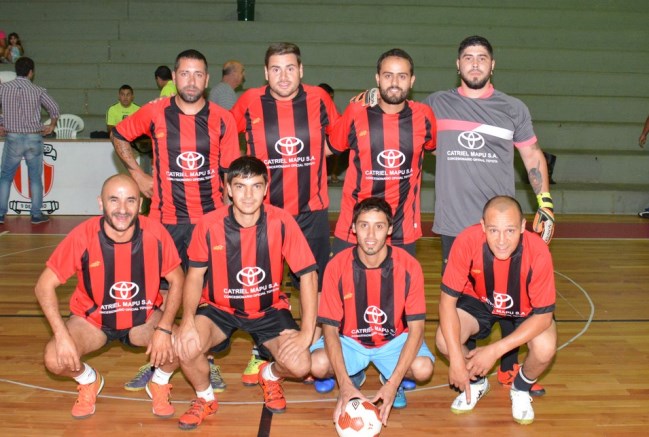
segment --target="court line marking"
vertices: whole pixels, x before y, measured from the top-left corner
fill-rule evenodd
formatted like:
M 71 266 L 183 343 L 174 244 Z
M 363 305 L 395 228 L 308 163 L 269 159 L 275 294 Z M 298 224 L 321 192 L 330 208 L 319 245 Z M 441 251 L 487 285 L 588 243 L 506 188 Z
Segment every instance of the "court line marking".
M 574 280 L 561 272 L 555 270 L 554 273 L 562 277 L 567 280 L 580 290 L 590 305 L 590 314 L 583 328 L 575 335 L 557 348 L 558 352 L 571 344 L 587 332 L 593 320 L 595 311 L 595 306 L 587 291 Z M 3 378 L 0 378 L 0 382 L 6 383 L 39 390 L 57 393 L 76 395 L 78 391 L 72 391 L 55 389 L 24 383 Z M 337 402 L 337 398 L 326 398 L 322 399 L 312 399 L 287 401 L 288 404 L 305 404 L 331 402 Z M 150 399 L 142 398 L 134 398 L 122 396 L 108 395 L 98 395 L 99 398 L 131 401 L 144 402 L 150 402 Z M 263 401 L 223 401 L 219 400 L 219 404 L 226 405 L 258 405 L 263 404 Z M 448 383 L 434 386 L 418 388 L 408 392 L 410 393 L 427 391 L 449 387 Z M 189 403 L 189 400 L 172 400 L 171 403 Z M 494 375 L 498 372 L 493 372 L 490 376 Z M 374 397 L 368 394 L 367 397 Z

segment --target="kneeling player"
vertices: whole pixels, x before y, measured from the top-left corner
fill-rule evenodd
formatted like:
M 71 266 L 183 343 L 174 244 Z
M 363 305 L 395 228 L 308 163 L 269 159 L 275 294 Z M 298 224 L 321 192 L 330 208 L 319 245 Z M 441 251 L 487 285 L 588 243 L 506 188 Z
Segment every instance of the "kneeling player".
M 383 385 L 371 402 L 383 401 L 380 410 L 382 422 L 386 425 L 391 408 L 406 408 L 406 398 L 401 384 L 404 377 L 420 381 L 428 380 L 433 373 L 434 357 L 423 341 L 426 311 L 422 270 L 417 260 L 404 250 L 385 243 L 392 230 L 392 209 L 386 201 L 376 198 L 368 198 L 354 206 L 352 225 L 358 244 L 339 252 L 326 267 L 317 321 L 322 323 L 324 337 L 312 347 L 312 374 L 317 378 L 336 377 L 340 390 L 334 417 L 335 422 L 349 400 L 356 397 L 365 398 L 358 389 L 364 380 L 364 371 L 371 361 L 380 372 Z
M 529 391 L 538 378 L 548 367 L 556 351 L 556 326 L 553 320 L 556 293 L 551 255 L 547 246 L 539 236 L 526 230 L 521 208 L 515 199 L 505 196 L 497 196 L 488 201 L 484 208 L 482 222 L 464 230 L 454 242 L 442 280 L 439 308 L 440 324 L 436 337 L 437 348 L 449 358 L 449 383 L 462 392 L 452 404 L 451 409 L 456 414 L 470 412 L 489 389 L 487 376 L 497 359 L 514 348 L 527 344 L 529 352 L 512 385 L 510 392 L 513 419 L 520 424 L 530 424 L 535 419 Z M 513 333 L 489 345 L 468 351 L 465 344 L 469 339 L 483 339 L 490 335 L 493 325 L 501 318 L 512 320 L 517 327 Z
M 140 192 L 134 180 L 125 175 L 114 175 L 104 183 L 99 201 L 104 217 L 94 217 L 77 226 L 59 245 L 49 259 L 35 287 L 36 296 L 54 334 L 45 349 L 44 361 L 48 370 L 56 375 L 72 377 L 78 382 L 79 396 L 72 409 L 73 418 L 82 419 L 94 415 L 96 398 L 105 383 L 103 377 L 80 359 L 114 340 L 119 340 L 126 345 L 147 347 L 151 365 L 157 367 L 152 379 L 147 386 L 147 391 L 153 400 L 153 415 L 170 418 L 175 412 L 169 400 L 171 386 L 168 381 L 179 363 L 175 357 L 171 341 L 175 315 L 179 308 L 184 277 L 173 241 L 162 225 L 138 214 L 141 203 Z M 65 322 L 60 314 L 55 289 L 76 272 L 78 282 L 70 302 L 71 316 Z M 161 276 L 170 283 L 164 314 L 160 309 L 164 299 L 159 292 Z
M 179 419 L 179 428 L 184 429 L 195 429 L 205 418 L 216 411 L 218 406 L 208 378 L 208 365 L 204 352 L 228 340 L 237 329 L 248 332 L 257 344 L 268 350 L 276 361 L 262 364 L 259 374 L 259 383 L 263 390 L 266 408 L 275 414 L 285 412 L 286 404 L 281 383 L 284 377 L 302 378 L 308 374 L 311 363 L 309 349 L 314 332 L 317 307 L 317 266 L 302 232 L 291 215 L 282 209 L 262 203 L 267 192 L 267 168 L 260 159 L 244 155 L 232 162 L 228 170 L 226 187 L 233 203 L 206 215 L 197 225 L 188 250 L 189 266 L 184 290 L 183 316 L 175 346 L 180 358 L 183 372 L 196 391 L 197 396 L 190 409 Z M 302 322 L 300 329 L 291 315 L 288 297 L 280 290 L 284 268 L 284 259 L 300 279 L 300 295 Z

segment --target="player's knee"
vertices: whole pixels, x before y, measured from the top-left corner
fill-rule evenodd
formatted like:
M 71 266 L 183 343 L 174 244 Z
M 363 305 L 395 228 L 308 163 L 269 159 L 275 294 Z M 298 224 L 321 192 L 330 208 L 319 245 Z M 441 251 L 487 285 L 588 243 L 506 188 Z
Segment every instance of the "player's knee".
M 529 353 L 533 355 L 536 360 L 546 366 L 550 364 L 556 353 L 556 343 L 549 341 L 537 341 L 533 345 L 529 345 Z
M 330 370 L 330 364 L 328 358 L 324 349 L 318 349 L 312 353 L 311 358 L 311 374 L 316 378 L 324 378 L 329 376 Z
M 308 352 L 305 354 L 300 354 L 293 359 L 279 363 L 291 373 L 293 377 L 298 378 L 303 378 L 309 375 L 311 370 L 311 356 Z
M 411 371 L 414 379 L 420 382 L 430 379 L 433 373 L 434 368 L 434 364 L 432 360 L 428 357 L 416 357 L 411 367 Z
M 44 353 L 44 364 L 47 370 L 53 374 L 58 375 L 62 373 L 63 369 L 59 364 L 56 353 L 56 349 L 52 342 L 49 342 L 46 346 Z

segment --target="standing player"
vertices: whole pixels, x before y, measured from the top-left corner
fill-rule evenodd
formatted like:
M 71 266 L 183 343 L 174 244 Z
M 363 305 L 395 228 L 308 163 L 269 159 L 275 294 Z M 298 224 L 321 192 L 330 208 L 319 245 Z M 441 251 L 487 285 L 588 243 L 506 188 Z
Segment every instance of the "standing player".
M 266 199 L 266 203 L 285 209 L 294 217 L 302 230 L 316 259 L 320 278 L 329 259 L 330 251 L 328 209 L 329 203 L 325 154 L 328 135 L 338 116 L 334 103 L 326 91 L 319 87 L 301 83 L 303 72 L 300 49 L 297 45 L 287 42 L 270 44 L 265 55 L 265 75 L 268 85 L 246 91 L 239 99 L 232 109 L 239 131 L 246 133 L 247 153 L 262 160 L 269 169 L 269 194 Z M 242 377 L 243 384 L 256 385 L 258 368 L 264 362 L 256 357 L 253 350 L 253 355 Z M 296 276 L 290 272 L 294 287 L 299 287 Z M 323 286 L 319 280 L 318 291 Z
M 323 378 L 335 375 L 341 388 L 334 416 L 336 422 L 350 398 L 363 397 L 353 379 L 360 373 L 372 362 L 380 372 L 383 386 L 370 402 L 384 401 L 380 409 L 382 422 L 386 425 L 391 408 L 406 408 L 406 398 L 400 382 L 406 375 L 419 381 L 429 380 L 433 371 L 434 357 L 423 341 L 426 311 L 422 270 L 417 260 L 402 249 L 387 244 L 388 237 L 393 230 L 392 208 L 384 199 L 368 198 L 355 205 L 351 225 L 358 244 L 339 253 L 327 265 L 317 321 L 323 324 L 324 339 L 312 346 L 312 372 L 316 377 Z
M 127 175 L 115 175 L 105 181 L 98 201 L 104 216 L 91 218 L 74 229 L 59 245 L 49 259 L 35 287 L 36 297 L 53 331 L 53 336 L 45 348 L 44 362 L 48 370 L 56 375 L 74 378 L 78 384 L 79 395 L 72 409 L 72 416 L 80 420 L 94 414 L 96 398 L 104 385 L 104 378 L 88 364 L 82 362 L 83 357 L 115 340 L 131 346 L 147 347 L 146 353 L 150 355 L 150 365 L 157 368 L 146 388 L 153 401 L 153 414 L 160 417 L 171 417 L 175 411 L 169 400 L 171 387 L 169 380 L 174 370 L 178 367 L 171 341 L 175 315 L 180 305 L 184 277 L 177 252 L 169 234 L 159 222 L 138 215 L 141 199 L 137 184 Z M 65 322 L 60 313 L 55 289 L 76 273 L 78 282 L 70 302 L 71 316 Z M 165 277 L 169 284 L 164 313 L 160 310 L 164 297 L 159 293 L 160 277 Z
M 180 358 L 183 372 L 196 391 L 197 396 L 190 409 L 179 419 L 179 428 L 194 429 L 208 416 L 216 412 L 218 406 L 207 375 L 207 362 L 204 353 L 214 346 L 228 342 L 233 333 L 239 329 L 248 332 L 256 343 L 276 360 L 260 367 L 258 381 L 263 390 L 266 408 L 275 414 L 285 412 L 286 404 L 281 383 L 284 377 L 302 378 L 309 373 L 311 363 L 309 349 L 314 334 L 317 305 L 317 266 L 300 229 L 289 213 L 277 207 L 263 204 L 267 189 L 267 168 L 259 159 L 244 155 L 233 162 L 227 175 L 227 189 L 233 204 L 206 215 L 196 227 L 188 251 L 190 263 L 184 290 L 183 317 L 176 343 L 176 350 Z M 288 298 L 281 289 L 285 261 L 300 278 L 300 296 L 302 321 L 300 329 L 291 315 Z
M 458 237 L 453 245 L 442 281 L 439 308 L 440 323 L 436 337 L 437 347 L 449 360 L 449 383 L 462 391 L 450 408 L 456 414 L 470 412 L 481 398 L 490 390 L 486 376 L 498 358 L 510 350 L 526 343 L 529 351 L 524 363 L 515 374 L 510 392 L 513 419 L 520 424 L 531 424 L 535 418 L 531 402 L 530 391 L 537 379 L 549 366 L 556 352 L 557 333 L 553 317 L 556 296 L 552 260 L 549 249 L 537 235 L 525 230 L 525 223 L 520 206 L 516 200 L 507 196 L 497 196 L 486 203 L 481 222 L 466 229 Z M 488 337 L 494 324 L 501 319 L 508 319 L 516 326 L 513 333 L 491 344 L 468 351 L 464 344 L 471 338 L 475 340 Z
M 433 231 L 440 235 L 442 243 L 443 270 L 455 238 L 463 229 L 479 221 L 483 205 L 492 197 L 498 195 L 515 196 L 514 160 L 515 148 L 519 152 L 538 202 L 539 207 L 533 227 L 549 245 L 554 229 L 553 201 L 550 194 L 546 160 L 537 142 L 528 108 L 519 100 L 494 89 L 491 79 L 495 65 L 492 46 L 484 37 L 470 36 L 460 43 L 456 65 L 461 82 L 459 88 L 434 93 L 423 101 L 432 108 L 438 120 L 438 129 L 435 194 L 435 217 Z M 517 350 L 513 350 L 502 359 L 499 371 L 499 381 L 507 385 L 511 384 L 517 368 Z M 505 320 L 500 324 L 503 335 L 509 335 L 513 330 L 513 326 Z M 531 393 L 542 396 L 544 389 L 538 384 Z
M 377 106 L 369 107 L 357 102 L 351 102 L 331 135 L 330 140 L 333 151 L 338 153 L 350 149 L 349 164 L 343 187 L 341 210 L 334 234 L 333 253 L 338 253 L 344 248 L 353 246 L 356 242 L 351 219 L 354 206 L 363 199 L 375 196 L 384 198 L 392 207 L 394 215 L 394 230 L 389 240 L 392 245 L 402 247 L 414 256 L 416 240 L 421 237 L 420 194 L 424 150 L 435 150 L 436 118 L 428 106 L 406 99 L 415 81 L 413 60 L 405 51 L 395 48 L 384 53 L 378 58 L 376 80 L 381 97 Z
M 186 50 L 177 55 L 173 77 L 178 92 L 175 96 L 151 102 L 143 106 L 134 114 L 120 122 L 111 132 L 111 138 L 117 154 L 133 177 L 144 195 L 152 199 L 149 217 L 163 223 L 173 238 L 182 261 L 183 270 L 187 268 L 186 252 L 194 225 L 205 214 L 223 205 L 222 173 L 226 171 L 230 162 L 240 155 L 235 124 L 230 113 L 217 105 L 206 100 L 204 94 L 209 78 L 207 61 L 201 53 L 195 50 Z M 153 177 L 145 173 L 137 163 L 132 152 L 130 142 L 142 135 L 148 135 L 152 141 L 153 165 Z M 137 376 L 125 386 L 128 390 L 142 389 L 151 373 L 151 369 L 144 365 Z M 223 389 L 223 382 L 219 381 L 217 385 Z

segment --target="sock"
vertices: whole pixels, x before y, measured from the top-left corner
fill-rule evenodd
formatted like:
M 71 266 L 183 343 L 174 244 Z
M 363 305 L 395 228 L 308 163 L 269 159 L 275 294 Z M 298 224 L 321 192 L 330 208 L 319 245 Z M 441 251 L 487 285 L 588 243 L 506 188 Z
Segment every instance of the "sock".
M 152 377 L 151 381 L 159 385 L 164 385 L 169 383 L 170 379 L 173 374 L 173 372 L 166 372 L 159 368 L 156 368 Z
M 517 347 L 507 352 L 501 357 L 500 370 L 504 372 L 509 371 L 514 369 L 514 365 L 518 363 L 518 356 L 519 348 Z M 502 319 L 498 321 L 501 330 L 501 334 L 503 338 L 509 335 L 514 332 L 515 328 L 514 324 L 511 320 L 507 319 Z
M 525 391 L 529 392 L 531 388 L 537 380 L 531 380 L 526 377 L 523 372 L 523 367 L 521 366 L 518 373 L 514 379 L 513 388 L 519 391 Z
M 96 381 L 97 377 L 96 373 L 93 368 L 86 363 L 82 363 L 84 364 L 84 369 L 81 374 L 74 378 L 77 383 L 81 385 L 85 385 L 94 383 Z
M 215 400 L 215 396 L 212 388 L 210 384 L 206 390 L 202 391 L 196 391 L 196 393 L 197 397 L 203 399 L 208 402 L 211 402 Z
M 269 365 L 265 366 L 262 372 L 262 377 L 266 380 L 273 381 L 277 381 L 281 378 L 278 377 L 272 372 L 271 367 L 272 367 L 274 363 L 270 363 Z

